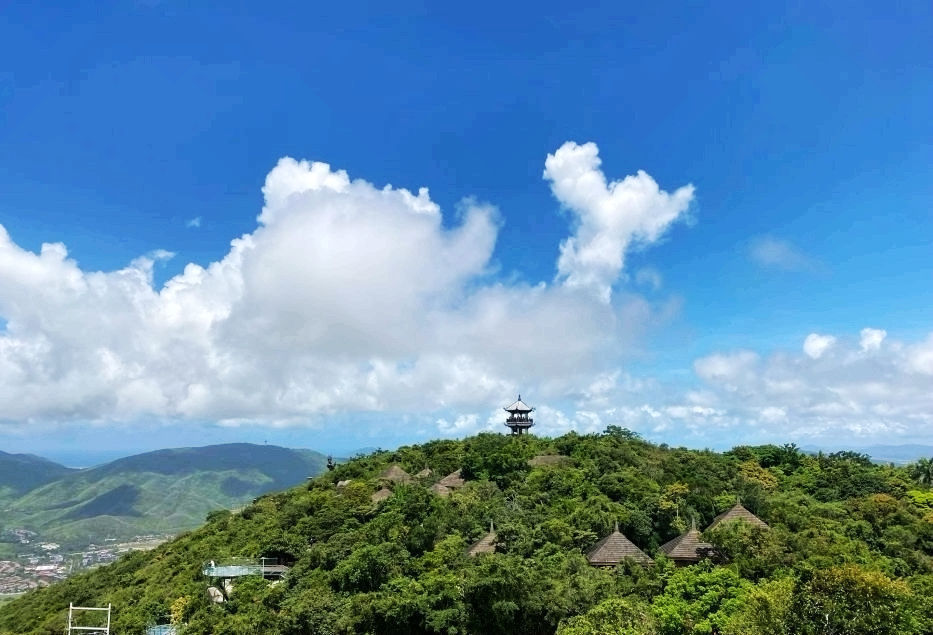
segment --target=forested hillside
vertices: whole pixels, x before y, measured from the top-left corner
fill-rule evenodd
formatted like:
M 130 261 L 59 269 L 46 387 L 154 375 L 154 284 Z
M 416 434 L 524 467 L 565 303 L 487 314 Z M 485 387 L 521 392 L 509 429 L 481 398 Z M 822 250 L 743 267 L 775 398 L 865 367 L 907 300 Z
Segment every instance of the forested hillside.
M 188 448 L 166 449 L 123 458 L 92 468 L 72 470 L 38 458 L 21 455 L 0 456 L 11 465 L 7 473 L 0 473 L 0 486 L 20 484 L 16 496 L 10 496 L 2 508 L 0 530 L 23 527 L 40 533 L 43 539 L 56 541 L 71 549 L 79 549 L 91 542 L 113 539 L 127 539 L 144 534 L 172 534 L 198 526 L 210 509 L 239 506 L 264 492 L 282 490 L 324 470 L 325 457 L 314 451 L 240 443 Z
M 34 455 L 26 454 L 13 454 L 0 451 L 0 501 L 5 496 L 14 497 L 22 494 L 40 485 L 56 479 L 75 470 Z
M 928 470 L 879 466 L 854 453 L 808 456 L 792 446 L 739 447 L 725 453 L 657 447 L 613 426 L 603 434 L 550 439 L 484 434 L 461 441 L 438 441 L 358 458 L 289 491 L 265 495 L 239 513 L 213 512 L 204 526 L 148 553 L 134 553 L 111 565 L 29 594 L 0 608 L 0 633 L 61 634 L 69 601 L 86 606 L 114 604 L 114 633 L 143 633 L 145 625 L 173 621 L 190 634 L 229 633 L 429 633 L 605 635 L 614 633 L 665 634 L 694 633 L 933 633 L 933 503 Z M 698 565 L 677 567 L 658 547 L 694 525 L 701 529 L 738 500 L 771 528 L 728 522 L 702 535 L 713 547 Z M 220 580 L 202 575 L 206 561 L 260 556 L 279 558 L 291 568 L 280 583 L 253 576 L 237 578 L 223 603 L 210 601 L 207 586 L 223 587 Z M 618 523 L 619 530 L 655 561 L 651 567 L 625 562 L 614 568 L 590 567 L 585 556 Z M 470 557 L 468 548 L 488 534 L 494 524 L 493 552 Z

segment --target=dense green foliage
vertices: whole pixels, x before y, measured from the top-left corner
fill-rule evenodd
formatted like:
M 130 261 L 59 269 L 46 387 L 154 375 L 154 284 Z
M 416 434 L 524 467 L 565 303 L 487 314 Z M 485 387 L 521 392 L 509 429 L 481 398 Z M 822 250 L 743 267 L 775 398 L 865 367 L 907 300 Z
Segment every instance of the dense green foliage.
M 208 510 L 239 506 L 266 492 L 280 490 L 304 481 L 308 475 L 317 474 L 324 470 L 325 456 L 315 452 L 252 444 L 223 444 L 203 447 L 161 450 L 124 458 L 93 468 L 72 470 L 44 460 L 24 455 L 0 455 L 0 467 L 11 458 L 30 459 L 26 473 L 34 487 L 4 502 L 0 530 L 21 527 L 39 532 L 44 540 L 54 540 L 71 549 L 79 549 L 105 538 L 126 539 L 145 534 L 172 534 L 199 526 Z M 24 476 L 16 479 L 13 468 L 0 475 L 0 489 L 6 484 L 24 483 Z M 41 467 L 44 480 L 37 480 Z
M 29 594 L 0 609 L 0 632 L 60 634 L 68 602 L 114 605 L 115 633 L 140 633 L 145 625 L 172 618 L 190 633 L 314 633 L 653 634 L 696 633 L 769 634 L 933 632 L 933 497 L 911 468 L 878 467 L 856 453 L 808 456 L 791 446 L 740 447 L 724 454 L 653 446 L 627 431 L 612 426 L 603 435 L 568 435 L 555 439 L 484 434 L 461 441 L 438 441 L 357 458 L 290 491 L 265 495 L 240 513 L 212 512 L 205 526 L 147 553 L 133 553 L 112 565 Z M 694 522 L 702 528 L 738 498 L 772 527 L 768 530 L 730 523 L 704 535 L 717 547 L 715 560 L 680 568 L 658 553 L 658 546 Z M 219 582 L 202 576 L 202 563 L 231 556 L 278 556 L 293 566 L 281 583 L 256 577 L 238 578 L 227 603 L 211 604 L 205 589 Z M 614 524 L 657 561 L 650 569 L 626 562 L 614 570 L 591 568 L 583 556 Z M 381 471 L 395 462 L 412 474 L 429 465 L 434 475 L 410 484 L 393 486 L 393 495 L 381 503 L 370 502 Z M 459 467 L 469 481 L 447 498 L 436 496 L 427 487 Z M 498 534 L 497 553 L 468 557 L 467 547 L 486 533 L 491 520 Z M 571 457 L 558 465 L 529 466 L 528 459 L 547 452 Z

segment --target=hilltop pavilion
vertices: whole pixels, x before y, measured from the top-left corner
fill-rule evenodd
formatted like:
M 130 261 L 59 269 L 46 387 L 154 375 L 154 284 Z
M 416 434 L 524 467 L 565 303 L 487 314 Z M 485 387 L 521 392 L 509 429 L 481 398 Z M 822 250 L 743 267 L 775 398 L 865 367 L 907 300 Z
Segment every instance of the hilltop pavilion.
M 511 405 L 503 409 L 510 414 L 509 415 L 504 425 L 510 428 L 512 435 L 521 435 L 534 425 L 534 421 L 529 414 L 535 410 L 526 404 L 521 400 L 521 395 L 519 395 L 517 400 Z

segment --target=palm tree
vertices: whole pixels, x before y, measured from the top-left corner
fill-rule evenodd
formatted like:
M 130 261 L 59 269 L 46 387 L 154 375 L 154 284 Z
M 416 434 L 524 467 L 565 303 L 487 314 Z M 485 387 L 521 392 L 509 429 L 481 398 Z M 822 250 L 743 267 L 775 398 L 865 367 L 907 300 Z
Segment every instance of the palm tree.
M 933 484 L 933 459 L 921 458 L 911 465 L 909 467 L 910 476 L 920 484 L 929 486 Z

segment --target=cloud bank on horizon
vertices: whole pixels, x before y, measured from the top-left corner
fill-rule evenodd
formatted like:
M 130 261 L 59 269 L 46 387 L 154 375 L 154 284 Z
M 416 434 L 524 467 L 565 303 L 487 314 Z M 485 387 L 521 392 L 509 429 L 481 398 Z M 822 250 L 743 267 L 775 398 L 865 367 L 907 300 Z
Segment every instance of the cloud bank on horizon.
M 414 193 L 388 185 L 381 188 L 322 163 L 282 158 L 267 176 L 263 190 L 265 202 L 254 231 L 233 240 L 225 257 L 204 267 L 194 264 L 156 289 L 152 267 L 173 254 L 164 250 L 141 256 L 122 270 L 105 272 L 83 270 L 60 243 L 44 244 L 38 254 L 19 247 L 0 226 L 0 316 L 7 322 L 0 334 L 0 408 L 5 426 L 81 421 L 132 422 L 142 417 L 273 425 L 320 423 L 331 413 L 378 412 L 430 415 L 442 434 L 466 434 L 494 425 L 490 407 L 520 390 L 537 397 L 542 432 L 595 431 L 614 423 L 653 434 L 677 428 L 699 435 L 818 438 L 849 434 L 890 439 L 891 434 L 925 436 L 933 419 L 933 399 L 928 388 L 933 372 L 933 334 L 918 342 L 891 341 L 884 330 L 866 326 L 857 341 L 844 335 L 808 334 L 799 352 L 724 351 L 695 360 L 693 384 L 672 387 L 622 370 L 640 335 L 663 320 L 670 307 L 624 288 L 626 254 L 656 243 L 687 214 L 695 194 L 690 184 L 667 193 L 645 171 L 611 182 L 603 173 L 596 144 L 568 142 L 546 158 L 543 177 L 572 220 L 571 233 L 559 244 L 553 281 L 530 284 L 497 277 L 493 255 L 502 218 L 492 205 L 464 199 L 455 225 L 446 222 L 425 188 Z M 661 274 L 645 268 L 635 275 L 635 283 L 658 290 Z M 772 244 L 764 260 L 789 258 Z

